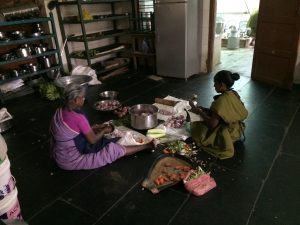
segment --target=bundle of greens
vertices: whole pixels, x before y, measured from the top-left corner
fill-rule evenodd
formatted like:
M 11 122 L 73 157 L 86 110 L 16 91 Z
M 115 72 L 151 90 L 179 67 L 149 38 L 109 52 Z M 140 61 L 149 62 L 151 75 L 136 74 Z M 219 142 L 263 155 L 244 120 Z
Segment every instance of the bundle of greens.
M 130 125 L 130 117 L 128 114 L 123 117 L 116 119 L 118 120 L 113 120 L 112 123 L 114 126 L 122 126 L 129 127 Z
M 57 88 L 53 83 L 54 82 L 44 82 L 39 84 L 39 91 L 42 97 L 44 97 L 52 101 L 60 98 L 60 94 Z

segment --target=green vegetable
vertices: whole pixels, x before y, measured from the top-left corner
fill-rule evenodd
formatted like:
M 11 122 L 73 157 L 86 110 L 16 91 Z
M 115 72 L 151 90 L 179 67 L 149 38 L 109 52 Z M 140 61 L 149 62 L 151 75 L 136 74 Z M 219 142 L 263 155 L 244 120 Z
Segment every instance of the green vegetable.
M 56 86 L 51 82 L 44 82 L 39 84 L 39 91 L 42 97 L 44 97 L 52 101 L 60 98 L 60 94 Z
M 187 181 L 189 181 L 197 178 L 207 173 L 199 166 L 198 166 L 196 170 L 191 170 L 191 172 L 188 178 L 187 177 Z
M 147 133 L 147 135 L 146 136 L 154 138 L 158 138 L 163 137 L 166 135 L 163 133 Z
M 131 116 L 127 115 L 122 118 L 116 119 L 118 120 L 113 120 L 112 123 L 114 126 L 124 126 L 129 127 L 130 125 L 130 117 Z
M 166 131 L 162 129 L 150 129 L 146 132 L 149 134 L 164 134 L 165 136 L 166 132 Z

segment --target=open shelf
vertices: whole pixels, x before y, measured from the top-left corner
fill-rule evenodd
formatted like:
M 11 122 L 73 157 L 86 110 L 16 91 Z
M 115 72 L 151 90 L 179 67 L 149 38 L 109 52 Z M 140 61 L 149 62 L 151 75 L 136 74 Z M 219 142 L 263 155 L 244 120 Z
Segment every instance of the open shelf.
M 103 56 L 106 55 L 114 53 L 119 52 L 125 49 L 125 45 L 117 44 L 112 44 L 114 45 L 110 45 L 97 48 L 91 49 L 89 49 L 89 58 L 92 59 L 98 58 Z M 70 54 L 71 59 L 72 58 L 83 59 L 86 59 L 86 51 L 75 51 Z
M 57 65 L 53 66 L 49 68 L 45 69 L 41 69 L 35 72 L 31 72 L 27 74 L 21 75 L 17 77 L 12 77 L 8 79 L 4 80 L 2 80 L 0 81 L 0 85 L 5 83 L 13 81 L 13 80 L 22 79 L 45 73 L 52 70 L 60 69 L 60 65 Z
M 121 14 L 120 15 L 116 14 L 114 15 L 101 15 L 103 16 L 99 15 L 98 17 L 100 18 L 94 18 L 90 20 L 81 20 L 83 21 L 75 20 L 68 20 L 64 19 L 62 22 L 65 24 L 76 24 L 87 23 L 91 23 L 105 21 L 114 20 L 118 20 L 122 19 L 129 18 L 129 15 Z
M 78 3 L 79 2 L 81 4 L 93 4 L 106 3 L 127 2 L 130 0 L 76 0 L 76 1 L 60 2 L 58 3 L 61 5 L 73 5 Z
M 86 35 L 86 41 L 94 41 L 103 39 L 108 38 L 120 36 L 129 34 L 129 31 L 127 30 L 110 30 L 108 31 L 104 31 L 100 32 L 92 33 Z M 83 35 L 80 35 L 69 38 L 68 40 L 72 42 L 84 42 L 84 37 Z
M 19 58 L 15 58 L 10 60 L 2 61 L 0 61 L 0 66 L 3 65 L 14 63 L 25 61 L 36 58 L 44 56 L 47 56 L 52 55 L 56 53 L 59 53 L 59 50 L 53 49 L 55 50 L 48 50 L 48 51 L 41 54 L 37 54 L 26 57 Z

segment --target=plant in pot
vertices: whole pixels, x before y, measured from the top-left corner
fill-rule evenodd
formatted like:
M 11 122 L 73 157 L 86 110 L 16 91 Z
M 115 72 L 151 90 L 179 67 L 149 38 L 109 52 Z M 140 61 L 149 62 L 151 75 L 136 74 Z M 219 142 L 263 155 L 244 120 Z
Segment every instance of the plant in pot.
M 254 10 L 251 14 L 249 19 L 247 23 L 247 27 L 251 28 L 249 36 L 252 37 L 252 40 L 250 44 L 252 44 L 253 46 L 254 42 L 256 33 L 257 26 L 258 10 Z

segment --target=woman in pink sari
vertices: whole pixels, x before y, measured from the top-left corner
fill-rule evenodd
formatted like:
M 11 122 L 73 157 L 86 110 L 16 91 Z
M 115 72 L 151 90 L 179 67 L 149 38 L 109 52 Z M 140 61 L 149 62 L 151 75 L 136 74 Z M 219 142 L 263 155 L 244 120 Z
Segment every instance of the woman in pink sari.
M 144 145 L 132 146 L 122 146 L 112 141 L 110 141 L 104 138 L 104 134 L 112 132 L 112 127 L 108 124 L 97 124 L 90 126 L 87 118 L 81 110 L 85 99 L 85 91 L 82 86 L 74 84 L 70 84 L 64 90 L 62 107 L 57 109 L 51 121 L 50 130 L 52 138 L 52 145 L 51 145 L 53 157 L 60 168 L 67 170 L 81 170 L 98 168 L 111 163 L 120 158 L 126 155 L 130 155 L 142 150 L 154 148 L 153 142 Z

